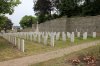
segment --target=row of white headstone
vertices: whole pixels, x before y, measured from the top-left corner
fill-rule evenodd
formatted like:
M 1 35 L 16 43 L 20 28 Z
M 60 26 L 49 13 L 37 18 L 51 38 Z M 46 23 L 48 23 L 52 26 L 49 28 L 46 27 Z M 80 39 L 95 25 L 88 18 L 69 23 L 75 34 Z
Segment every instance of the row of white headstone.
M 50 40 L 50 45 L 54 47 L 55 41 L 56 39 L 56 41 L 60 39 L 61 37 L 62 39 L 62 41 L 66 41 L 67 38 L 69 38 L 71 42 L 74 42 L 75 40 L 75 34 L 76 33 L 72 32 L 73 33 L 67 32 L 67 35 L 66 32 L 20 32 L 18 33 L 7 33 L 6 35 L 14 36 L 17 37 L 28 40 L 34 41 L 40 43 L 43 41 L 43 42 L 46 46 L 48 44 L 48 40 Z M 87 39 L 87 35 L 88 36 L 86 31 L 85 33 L 84 31 L 83 35 L 83 39 Z M 93 38 L 96 38 L 96 32 L 93 32 Z M 80 37 L 81 36 L 80 32 L 77 32 L 77 37 Z M 48 39 L 49 38 L 51 39 Z M 20 43 L 20 42 L 19 41 L 19 43 Z
M 6 34 L 3 34 L 2 37 L 7 40 L 12 44 L 14 44 L 12 45 L 18 48 L 18 50 L 19 50 L 23 52 L 24 52 L 24 39 L 18 38 L 14 36 Z

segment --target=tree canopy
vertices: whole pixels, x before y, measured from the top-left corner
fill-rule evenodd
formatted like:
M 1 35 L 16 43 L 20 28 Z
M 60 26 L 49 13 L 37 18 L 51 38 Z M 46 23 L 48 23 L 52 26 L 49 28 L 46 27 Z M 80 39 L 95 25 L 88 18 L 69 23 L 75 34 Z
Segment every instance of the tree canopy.
M 100 0 L 85 0 L 84 5 L 81 6 L 82 10 L 82 15 L 87 16 L 88 15 L 92 16 L 96 15 L 100 15 Z
M 0 0 L 0 15 L 3 14 L 12 14 L 14 11 L 14 7 L 21 3 L 19 0 Z
M 65 16 L 69 17 L 76 16 L 89 16 L 100 15 L 100 0 L 38 0 L 35 2 L 34 9 L 34 10 L 37 16 L 38 16 L 38 20 L 40 23 L 53 18 Z M 53 12 L 54 12 L 54 9 L 57 13 L 55 14 L 50 13 Z
M 20 21 L 20 23 L 21 27 L 25 28 L 30 27 L 32 27 L 32 24 L 35 24 L 37 22 L 37 18 L 32 16 L 29 16 L 25 15 Z
M 48 19 L 49 16 L 49 19 L 51 14 L 52 8 L 52 4 L 50 0 L 37 0 L 37 1 L 34 5 L 34 10 L 36 13 L 36 14 L 38 17 L 39 22 L 43 22 Z
M 0 30 L 5 30 L 6 32 L 7 29 L 11 29 L 13 24 L 12 23 L 10 19 L 9 19 L 5 16 L 3 15 L 8 14 L 12 14 L 14 11 L 14 7 L 21 3 L 20 0 L 0 0 Z
M 55 6 L 58 10 L 61 16 L 65 16 L 65 15 L 69 17 L 73 15 L 77 15 L 79 10 L 78 11 L 79 7 L 78 9 L 78 3 L 77 5 L 78 1 L 79 0 L 55 0 L 54 4 L 55 2 Z
M 1 20 L 0 25 L 0 31 L 3 30 L 5 30 L 5 33 L 7 29 L 8 30 L 12 29 L 13 24 L 11 20 L 9 19 L 7 18 L 9 17 L 4 16 L 0 16 L 0 22 Z

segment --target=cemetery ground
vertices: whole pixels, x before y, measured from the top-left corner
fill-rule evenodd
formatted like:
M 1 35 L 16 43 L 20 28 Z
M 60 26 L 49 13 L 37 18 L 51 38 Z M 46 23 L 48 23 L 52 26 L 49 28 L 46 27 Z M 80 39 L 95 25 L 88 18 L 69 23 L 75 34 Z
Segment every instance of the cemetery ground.
M 39 54 L 42 54 L 46 52 L 53 51 L 58 49 L 65 48 L 76 45 L 84 43 L 91 42 L 96 40 L 100 40 L 100 38 L 99 37 L 95 38 L 90 37 L 89 36 L 87 40 L 83 40 L 82 38 L 75 38 L 75 42 L 73 43 L 72 44 L 68 38 L 66 41 L 67 42 L 62 42 L 62 40 L 61 39 L 57 41 L 55 41 L 55 47 L 52 47 L 48 45 L 39 44 L 39 43 L 27 40 L 25 40 L 25 52 L 22 52 L 18 50 L 15 46 L 11 46 L 13 45 L 6 40 L 1 37 L 0 38 L 0 62 L 3 61 L 12 59 L 19 58 L 23 57 L 28 56 Z
M 53 59 L 43 62 L 37 63 L 29 66 L 100 66 L 100 44 L 98 44 L 98 45 L 87 48 L 76 52 L 72 53 L 68 55 L 64 55 L 63 57 L 58 57 L 60 58 Z

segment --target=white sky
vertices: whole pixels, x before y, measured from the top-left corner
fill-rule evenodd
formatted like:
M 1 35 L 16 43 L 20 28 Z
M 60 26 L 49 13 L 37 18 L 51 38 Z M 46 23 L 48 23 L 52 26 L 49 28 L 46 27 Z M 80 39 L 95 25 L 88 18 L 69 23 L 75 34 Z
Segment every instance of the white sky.
M 33 4 L 33 0 L 21 0 L 21 4 L 16 7 L 15 7 L 14 11 L 15 10 L 13 14 L 11 15 L 7 15 L 9 19 L 10 18 L 14 24 L 14 26 L 19 26 L 19 23 L 22 17 L 26 15 L 33 15 L 34 16 Z

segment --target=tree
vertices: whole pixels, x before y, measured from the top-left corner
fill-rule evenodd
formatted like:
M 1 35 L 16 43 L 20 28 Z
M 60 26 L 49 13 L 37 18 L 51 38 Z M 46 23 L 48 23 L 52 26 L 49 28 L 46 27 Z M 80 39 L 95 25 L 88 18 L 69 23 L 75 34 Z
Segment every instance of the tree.
M 100 13 L 100 0 L 85 0 L 84 5 L 80 8 L 82 8 L 82 15 L 85 16 L 89 15 L 90 16 L 99 15 Z
M 89 16 L 87 15 L 91 16 L 98 15 L 100 14 L 100 0 L 54 0 L 54 7 L 56 7 L 60 14 L 60 16 L 65 16 L 69 17 L 74 16 Z
M 37 16 L 38 16 L 38 20 L 40 23 L 45 21 L 48 20 L 58 18 L 64 16 L 70 17 L 75 16 L 91 16 L 100 15 L 100 0 L 37 0 L 35 4 L 34 11 L 35 11 Z M 55 11 L 54 10 L 59 14 L 51 14 L 51 12 Z
M 28 16 L 26 15 L 21 19 L 20 23 L 21 27 L 25 28 L 30 27 L 32 27 L 32 24 L 35 24 L 37 22 L 37 18 L 32 16 Z
M 5 30 L 5 32 L 8 30 L 12 29 L 13 24 L 11 20 L 9 19 L 7 18 L 9 17 L 4 16 L 0 16 L 1 22 L 0 26 L 0 30 Z
M 40 23 L 50 19 L 52 8 L 52 4 L 50 0 L 37 0 L 35 4 L 34 5 L 34 11 L 37 13 L 35 13 L 38 17 L 39 24 Z
M 4 29 L 5 27 L 5 30 L 11 28 L 12 23 L 11 20 L 4 16 L 2 15 L 7 14 L 12 14 L 14 11 L 14 7 L 21 3 L 19 0 L 0 0 L 0 30 Z
M 0 0 L 0 15 L 3 14 L 12 14 L 14 11 L 14 7 L 18 5 L 19 3 L 20 5 L 20 1 L 18 0 Z
M 60 14 L 60 16 L 65 16 L 69 17 L 77 15 L 79 15 L 79 9 L 78 4 L 79 0 L 55 0 L 54 4 L 55 2 L 55 6 L 58 10 Z

